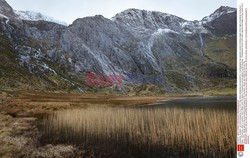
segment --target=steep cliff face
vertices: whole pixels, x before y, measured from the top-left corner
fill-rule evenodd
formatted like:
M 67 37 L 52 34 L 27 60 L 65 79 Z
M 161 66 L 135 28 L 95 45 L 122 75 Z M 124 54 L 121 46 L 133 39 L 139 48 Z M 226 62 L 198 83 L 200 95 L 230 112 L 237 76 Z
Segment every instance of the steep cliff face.
M 236 10 L 237 9 L 233 8 L 222 6 L 209 16 L 206 17 L 202 19 L 203 22 L 205 26 L 208 29 L 214 34 L 218 36 L 233 35 L 235 35 L 237 31 L 237 17 Z
M 236 53 L 234 47 L 232 47 L 232 42 L 236 42 L 235 38 L 236 30 L 236 9 L 227 7 L 221 7 L 212 14 L 199 21 L 188 21 L 173 15 L 164 13 L 133 9 L 129 9 L 118 14 L 110 20 L 100 15 L 77 19 L 71 25 L 66 26 L 44 19 L 39 21 L 30 19 L 26 20 L 21 19 L 12 11 L 14 14 L 1 10 L 9 10 L 6 4 L 3 8 L 1 4 L 0 27 L 1 40 L 9 41 L 7 45 L 12 49 L 8 53 L 15 55 L 11 58 L 23 69 L 29 74 L 38 77 L 40 82 L 44 83 L 37 87 L 41 88 L 48 83 L 55 89 L 59 87 L 63 89 L 64 85 L 70 89 L 83 89 L 88 90 L 94 88 L 85 86 L 85 74 L 89 72 L 93 72 L 104 75 L 113 74 L 125 74 L 129 73 L 144 74 L 160 74 L 164 76 L 164 82 L 160 89 L 170 92 L 191 91 L 200 90 L 206 87 L 221 85 L 221 81 L 234 81 L 236 72 L 235 67 L 227 59 L 215 54 L 219 52 L 234 57 Z M 216 41 L 221 40 L 222 37 L 225 41 L 220 45 L 215 45 Z M 223 23 L 228 23 L 225 29 Z M 1 0 L 1 3 L 7 3 Z M 5 83 L 3 87 L 7 86 Z
M 4 0 L 0 0 L 0 17 L 3 16 L 1 17 L 5 17 L 14 18 L 15 16 L 15 14 L 11 6 Z

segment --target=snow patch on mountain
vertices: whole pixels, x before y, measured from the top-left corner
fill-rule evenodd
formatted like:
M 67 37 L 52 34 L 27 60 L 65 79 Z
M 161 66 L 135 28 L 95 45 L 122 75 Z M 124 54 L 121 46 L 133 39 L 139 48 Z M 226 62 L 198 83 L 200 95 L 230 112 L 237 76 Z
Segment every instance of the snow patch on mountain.
M 178 34 L 179 33 L 167 28 L 165 29 L 159 28 L 161 29 L 159 29 L 151 35 L 156 36 L 166 33 L 174 33 Z
M 37 12 L 29 11 L 18 11 L 16 10 L 14 11 L 17 17 L 18 18 L 23 20 L 36 21 L 41 21 L 39 20 L 45 21 L 57 23 L 63 25 L 68 26 L 68 24 L 67 23 L 56 20 L 53 18 L 49 17 Z
M 50 71 L 56 75 L 57 75 L 56 71 L 49 67 L 47 64 L 44 63 L 40 65 L 42 66 L 42 67 L 47 70 Z
M 8 19 L 10 19 L 8 17 L 0 13 L 0 17 L 2 17 Z
M 181 25 L 183 32 L 183 33 L 187 34 L 202 33 L 206 34 L 210 32 L 203 26 L 203 22 L 199 21 L 187 21 L 181 24 Z

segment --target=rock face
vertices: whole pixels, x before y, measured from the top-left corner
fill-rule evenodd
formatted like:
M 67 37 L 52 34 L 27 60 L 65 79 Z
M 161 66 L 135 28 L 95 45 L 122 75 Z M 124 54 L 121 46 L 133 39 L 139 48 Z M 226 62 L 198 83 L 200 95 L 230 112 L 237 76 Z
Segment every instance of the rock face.
M 206 17 L 203 19 L 202 20 L 205 24 L 206 27 L 213 33 L 220 36 L 230 35 L 234 35 L 237 31 L 237 16 L 236 11 L 234 8 L 226 7 L 223 6 L 218 9 L 212 14 L 210 16 Z
M 85 87 L 85 74 L 89 72 L 105 75 L 134 73 L 138 74 L 159 74 L 163 75 L 164 79 L 162 90 L 170 92 L 191 91 L 197 91 L 206 87 L 219 85 L 221 80 L 234 80 L 236 72 L 235 68 L 219 59 L 206 53 L 207 44 L 213 41 L 221 38 L 231 40 L 236 35 L 236 9 L 227 7 L 221 7 L 212 14 L 199 21 L 188 21 L 176 16 L 165 13 L 134 9 L 128 9 L 118 14 L 110 20 L 100 15 L 77 19 L 71 25 L 66 26 L 44 19 L 39 21 L 30 19 L 25 21 L 15 14 L 12 9 L 4 0 L 0 0 L 1 6 L 0 11 L 3 16 L 0 16 L 0 32 L 2 41 L 8 41 L 8 44 L 11 48 L 11 52 L 15 54 L 18 64 L 31 74 L 42 78 L 46 77 L 46 83 L 51 82 L 58 86 L 62 82 L 66 85 L 72 86 L 79 89 Z M 228 49 L 226 48 L 228 54 L 233 55 L 237 53 L 228 45 Z
M 15 14 L 11 6 L 4 0 L 0 0 L 0 16 L 3 16 L 13 18 L 15 17 Z

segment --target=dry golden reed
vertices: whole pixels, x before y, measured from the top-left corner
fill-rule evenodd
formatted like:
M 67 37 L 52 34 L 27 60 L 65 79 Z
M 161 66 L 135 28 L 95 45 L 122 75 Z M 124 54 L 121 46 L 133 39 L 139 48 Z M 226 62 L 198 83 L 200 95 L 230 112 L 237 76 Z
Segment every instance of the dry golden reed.
M 57 139 L 64 139 L 70 141 L 74 139 L 82 141 L 83 143 L 92 141 L 96 143 L 111 144 L 109 143 L 120 144 L 125 144 L 130 145 L 139 149 L 145 149 L 145 151 L 149 151 L 155 148 L 160 148 L 166 151 L 186 152 L 188 154 L 196 153 L 206 155 L 211 155 L 208 157 L 234 157 L 236 142 L 236 112 L 232 110 L 220 109 L 174 108 L 106 108 L 100 109 L 92 109 L 70 110 L 56 112 L 45 120 L 47 137 L 60 137 Z

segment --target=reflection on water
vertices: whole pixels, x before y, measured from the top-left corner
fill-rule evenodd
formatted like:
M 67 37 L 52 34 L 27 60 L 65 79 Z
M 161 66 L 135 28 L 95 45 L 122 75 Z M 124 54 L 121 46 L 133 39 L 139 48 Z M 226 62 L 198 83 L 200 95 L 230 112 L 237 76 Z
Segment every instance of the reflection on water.
M 236 110 L 237 101 L 236 100 L 237 98 L 235 97 L 230 96 L 226 97 L 202 97 L 192 98 L 178 99 L 167 101 L 155 106 L 153 106 L 154 108 L 157 107 L 165 107 L 172 108 L 170 107 L 188 108 L 204 108 L 221 109 Z

